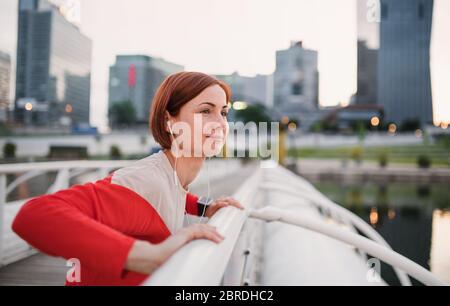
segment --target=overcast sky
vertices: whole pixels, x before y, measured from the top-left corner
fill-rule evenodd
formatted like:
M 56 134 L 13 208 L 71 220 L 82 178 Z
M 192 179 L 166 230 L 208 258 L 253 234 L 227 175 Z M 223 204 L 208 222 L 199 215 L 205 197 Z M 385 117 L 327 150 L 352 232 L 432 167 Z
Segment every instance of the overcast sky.
M 289 47 L 291 40 L 303 40 L 305 47 L 319 50 L 320 93 L 320 104 L 326 106 L 347 102 L 356 89 L 356 0 L 188 0 L 81 0 L 80 29 L 93 40 L 93 54 L 91 108 L 91 122 L 95 125 L 104 126 L 106 122 L 108 87 L 108 67 L 113 64 L 116 54 L 146 54 L 184 65 L 187 70 L 201 71 L 212 74 L 227 74 L 237 71 L 242 75 L 269 74 L 275 70 L 275 51 Z M 450 121 L 450 0 L 435 0 L 435 9 L 432 51 L 432 73 L 435 122 Z M 0 49 L 9 52 L 15 60 L 17 21 L 17 0 L 0 0 Z

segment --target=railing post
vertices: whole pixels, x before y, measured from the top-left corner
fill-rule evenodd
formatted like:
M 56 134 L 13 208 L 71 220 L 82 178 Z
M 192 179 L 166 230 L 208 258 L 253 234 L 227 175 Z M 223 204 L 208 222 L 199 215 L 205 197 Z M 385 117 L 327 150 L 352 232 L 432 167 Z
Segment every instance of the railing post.
M 6 174 L 0 174 L 0 267 L 3 266 L 4 258 L 4 252 L 3 248 L 4 244 L 4 237 L 5 215 L 6 193 Z
M 97 172 L 98 178 L 98 179 L 102 179 L 106 177 L 107 175 L 108 177 L 109 171 L 111 169 L 107 168 L 99 168 Z
M 48 194 L 56 192 L 60 190 L 65 189 L 69 187 L 70 175 L 70 169 L 64 168 L 58 171 L 56 178 L 54 182 L 50 187 L 47 192 Z

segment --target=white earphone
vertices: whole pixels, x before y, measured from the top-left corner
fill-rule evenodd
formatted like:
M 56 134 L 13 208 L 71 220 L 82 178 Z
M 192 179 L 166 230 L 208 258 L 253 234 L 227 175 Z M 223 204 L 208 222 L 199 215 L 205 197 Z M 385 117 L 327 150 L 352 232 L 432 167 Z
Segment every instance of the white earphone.
M 170 122 L 168 119 L 167 124 L 168 128 L 171 135 L 173 136 L 174 135 L 172 130 L 171 127 Z
M 178 186 L 178 176 L 176 170 L 178 155 L 178 151 L 175 157 L 175 162 L 173 174 L 174 176 L 174 182 L 175 186 Z M 173 137 L 176 145 L 177 145 L 177 151 L 178 149 L 178 145 L 176 141 L 176 139 L 171 127 L 170 122 L 168 119 L 167 124 L 170 133 Z

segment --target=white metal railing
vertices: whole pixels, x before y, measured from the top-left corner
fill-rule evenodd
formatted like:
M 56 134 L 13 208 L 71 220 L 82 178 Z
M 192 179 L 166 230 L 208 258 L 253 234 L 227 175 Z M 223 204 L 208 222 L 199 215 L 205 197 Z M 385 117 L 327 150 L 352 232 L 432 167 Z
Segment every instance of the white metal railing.
M 341 221 L 345 224 L 355 228 L 374 241 L 388 248 L 392 248 L 390 246 L 382 236 L 361 218 L 352 212 L 333 202 L 321 193 L 310 183 L 302 177 L 295 175 L 291 172 L 280 167 L 277 172 L 273 173 L 271 181 L 267 182 L 261 186 L 262 188 L 275 189 L 282 192 L 293 194 L 297 197 L 306 199 L 315 205 L 330 212 L 332 216 L 335 220 Z M 392 266 L 400 282 L 404 286 L 410 286 L 411 282 L 406 273 L 395 266 Z M 284 176 L 284 178 L 280 178 L 279 175 Z M 288 180 L 291 184 L 286 184 Z
M 312 192 L 311 185 L 301 183 L 302 179 L 277 166 L 275 169 L 260 169 L 246 181 L 234 196 L 246 209 L 241 211 L 231 207 L 221 210 L 208 222 L 219 230 L 226 238 L 222 243 L 218 244 L 204 240 L 197 240 L 189 243 L 172 256 L 167 262 L 145 281 L 143 285 L 220 285 L 223 276 L 240 231 L 247 218 L 251 217 L 266 221 L 278 221 L 298 226 L 330 237 L 355 247 L 391 265 L 395 268 L 401 282 L 405 285 L 411 285 L 407 273 L 427 285 L 446 285 L 430 272 L 407 258 L 393 251 L 382 237 L 366 223 L 344 208 L 337 209 L 331 201 L 325 203 L 321 198 L 308 198 L 312 204 L 328 208 L 339 221 L 343 220 L 354 225 L 372 240 L 351 231 L 343 230 L 338 227 L 294 214 L 289 211 L 285 211 L 268 207 L 256 210 L 252 201 L 252 195 L 264 190 L 283 191 L 281 187 L 292 188 L 288 192 L 294 192 L 296 187 L 304 191 Z M 284 177 L 281 181 L 283 186 L 274 185 L 272 179 L 276 177 Z M 319 193 L 313 186 L 315 194 Z M 298 191 L 295 196 L 300 196 Z
M 22 199 L 13 202 L 7 203 L 7 197 L 12 192 L 21 184 L 44 173 L 56 172 L 56 178 L 52 185 L 44 192 L 47 194 L 69 187 L 70 179 L 89 171 L 96 171 L 93 177 L 100 178 L 105 177 L 109 171 L 118 168 L 131 164 L 134 161 L 63 161 L 59 162 L 53 162 L 31 163 L 9 164 L 0 165 L 0 267 L 29 256 L 35 253 L 35 250 L 30 247 L 26 242 L 22 240 L 12 231 L 11 226 L 15 215 L 22 205 L 30 199 Z M 7 175 L 11 174 L 18 175 L 11 183 L 7 184 Z
M 282 210 L 272 207 L 267 207 L 262 209 L 252 211 L 250 217 L 255 218 L 269 222 L 281 222 L 301 227 L 322 234 L 351 245 L 363 250 L 369 254 L 389 264 L 394 267 L 397 267 L 407 272 L 416 279 L 426 285 L 431 286 L 445 286 L 446 284 L 438 279 L 429 271 L 409 259 L 378 243 L 359 235 L 322 222 L 318 222 L 315 220 L 299 214 L 293 215 L 291 211 Z

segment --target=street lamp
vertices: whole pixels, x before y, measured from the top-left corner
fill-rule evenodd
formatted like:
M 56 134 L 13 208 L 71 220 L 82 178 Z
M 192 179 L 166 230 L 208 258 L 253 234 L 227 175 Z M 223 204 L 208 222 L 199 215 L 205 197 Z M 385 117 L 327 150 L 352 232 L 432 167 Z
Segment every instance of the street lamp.
M 246 102 L 241 101 L 237 101 L 233 103 L 233 109 L 236 110 L 243 110 L 247 109 L 248 105 Z
M 371 118 L 370 122 L 373 127 L 378 127 L 380 123 L 380 119 L 376 116 L 375 116 Z
M 288 128 L 290 132 L 295 132 L 297 128 L 297 127 L 296 123 L 292 122 L 290 124 L 289 122 Z
M 388 132 L 391 134 L 395 134 L 397 130 L 397 126 L 393 123 L 392 123 L 390 124 L 389 124 L 388 128 Z
M 68 113 L 72 113 L 73 109 L 72 105 L 71 104 L 67 104 L 65 107 L 65 112 Z
M 415 132 L 415 136 L 418 138 L 422 138 L 423 134 L 422 130 L 421 129 L 417 129 Z

